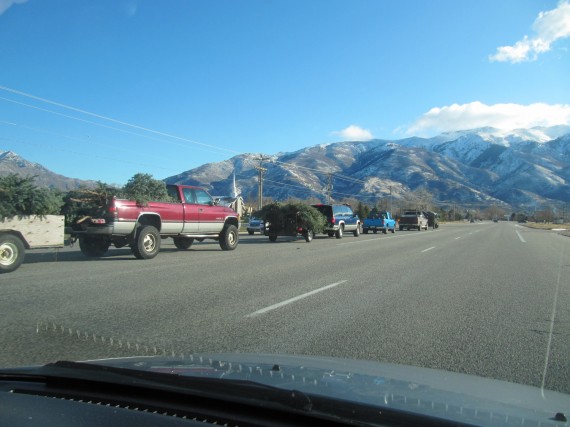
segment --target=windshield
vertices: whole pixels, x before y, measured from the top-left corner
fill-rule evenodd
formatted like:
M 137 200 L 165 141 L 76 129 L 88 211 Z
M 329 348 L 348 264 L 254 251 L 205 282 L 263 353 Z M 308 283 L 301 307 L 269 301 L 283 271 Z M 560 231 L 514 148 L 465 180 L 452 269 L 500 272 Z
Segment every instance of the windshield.
M 303 355 L 405 365 L 465 374 L 570 394 L 570 4 L 569 0 L 396 1 L 172 0 L 71 1 L 3 0 L 0 9 L 0 368 L 40 365 L 60 360 L 79 361 L 132 356 L 215 354 Z

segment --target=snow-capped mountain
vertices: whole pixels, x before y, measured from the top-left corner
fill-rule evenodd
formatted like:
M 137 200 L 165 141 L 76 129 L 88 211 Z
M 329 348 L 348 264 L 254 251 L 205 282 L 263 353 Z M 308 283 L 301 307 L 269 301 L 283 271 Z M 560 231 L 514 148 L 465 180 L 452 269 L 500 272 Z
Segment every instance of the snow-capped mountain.
M 351 195 L 373 199 L 384 197 L 391 193 L 396 199 L 421 188 L 430 191 L 437 200 L 476 204 L 506 204 L 515 206 L 550 203 L 570 203 L 570 126 L 546 127 L 508 131 L 486 128 L 447 133 L 431 138 L 409 138 L 397 141 L 375 140 L 364 142 L 343 142 L 309 147 L 292 153 L 278 153 L 271 162 L 264 162 L 264 195 L 275 199 L 315 197 L 325 200 L 331 174 L 334 180 L 332 194 L 336 201 Z M 254 200 L 257 194 L 257 155 L 243 154 L 223 162 L 208 164 L 166 179 L 171 183 L 183 183 L 206 186 L 213 194 L 227 194 L 235 173 L 244 196 Z
M 88 181 L 70 178 L 54 173 L 38 163 L 33 163 L 28 161 L 12 151 L 0 151 L 0 176 L 6 176 L 10 174 L 15 174 L 22 177 L 29 176 L 35 176 L 35 184 L 41 187 L 50 187 L 65 191 L 76 189 L 83 186 L 87 187 L 96 185 L 93 181 Z
M 332 186 L 331 196 L 336 201 L 352 196 L 371 203 L 391 195 L 394 200 L 404 199 L 411 193 L 427 190 L 441 203 L 457 203 L 483 206 L 492 204 L 520 206 L 559 205 L 570 203 L 570 126 L 558 126 L 547 128 L 521 129 L 509 132 L 491 128 L 445 133 L 432 138 L 410 138 L 393 141 L 382 140 L 342 142 L 316 145 L 288 153 L 278 153 L 268 157 L 266 152 L 262 164 L 266 170 L 263 176 L 264 196 L 279 200 L 295 197 L 304 199 L 310 197 L 325 201 Z M 223 162 L 210 163 L 165 179 L 169 183 L 180 183 L 204 186 L 215 196 L 233 195 L 235 173 L 236 184 L 245 199 L 253 202 L 257 199 L 259 156 L 255 154 L 241 154 Z M 58 175 L 37 164 L 29 162 L 14 153 L 0 151 L 0 176 L 15 173 L 22 175 L 36 175 L 38 185 L 55 187 L 64 190 L 73 189 L 89 183 Z

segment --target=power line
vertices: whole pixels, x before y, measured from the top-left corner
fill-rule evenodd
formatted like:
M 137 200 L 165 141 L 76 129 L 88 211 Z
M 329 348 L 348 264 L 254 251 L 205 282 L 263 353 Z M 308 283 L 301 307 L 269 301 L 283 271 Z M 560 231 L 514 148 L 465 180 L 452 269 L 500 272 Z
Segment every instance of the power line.
M 224 151 L 236 154 L 241 154 L 234 150 L 203 143 L 174 135 L 145 127 L 98 114 L 61 103 L 13 89 L 4 86 L 0 86 L 0 90 L 1 90 L 56 106 L 90 116 L 140 130 L 162 136 L 179 140 L 193 144 L 199 145 L 213 149 Z M 0 98 L 7 101 L 12 102 L 41 110 L 55 114 L 58 114 L 70 118 L 95 124 L 95 122 L 91 122 L 71 116 L 67 116 L 62 114 L 23 103 L 5 98 Z M 116 128 L 113 130 L 122 130 Z

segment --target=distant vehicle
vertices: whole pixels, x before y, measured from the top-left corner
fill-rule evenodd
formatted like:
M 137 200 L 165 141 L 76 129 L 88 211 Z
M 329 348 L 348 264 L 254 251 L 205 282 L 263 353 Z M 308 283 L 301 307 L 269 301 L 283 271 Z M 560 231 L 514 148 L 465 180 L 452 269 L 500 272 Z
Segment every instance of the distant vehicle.
M 252 235 L 256 232 L 258 232 L 263 234 L 264 230 L 263 229 L 263 220 L 258 218 L 252 217 L 249 222 L 247 227 L 248 235 Z
M 439 216 L 436 212 L 430 211 L 423 211 L 424 216 L 426 216 L 428 220 L 428 227 L 430 227 L 436 230 L 439 226 Z
M 59 248 L 64 246 L 64 215 L 39 215 L 37 216 L 18 216 L 11 218 L 0 218 L 0 273 L 6 273 L 14 271 L 20 267 L 24 260 L 26 249 L 52 248 Z
M 238 214 L 228 207 L 218 206 L 206 191 L 197 187 L 178 185 L 167 185 L 168 193 L 176 202 L 149 202 L 142 206 L 135 201 L 114 198 L 108 202 L 104 210 L 75 223 L 68 231 L 72 238 L 79 239 L 80 250 L 87 256 L 96 257 L 104 255 L 112 244 L 118 248 L 129 245 L 134 256 L 140 259 L 152 259 L 159 253 L 162 238 L 172 237 L 175 245 L 180 250 L 188 250 L 195 240 L 213 239 L 218 241 L 222 250 L 234 250 L 238 244 Z
M 355 237 L 359 237 L 362 225 L 360 219 L 357 214 L 354 213 L 349 205 L 339 204 L 316 204 L 318 205 L 311 205 L 321 212 L 327 219 L 327 224 L 324 232 L 330 237 L 334 236 L 338 239 L 342 238 L 345 232 L 352 232 Z
M 422 211 L 408 210 L 403 213 L 399 218 L 399 230 L 401 231 L 405 229 L 410 230 L 415 229 L 419 231 L 423 229 L 427 230 L 429 221 Z
M 386 235 L 389 229 L 394 234 L 396 227 L 396 221 L 392 217 L 390 212 L 386 211 L 372 212 L 368 217 L 364 219 L 363 226 L 363 233 L 366 234 L 371 230 L 374 234 L 381 230 Z

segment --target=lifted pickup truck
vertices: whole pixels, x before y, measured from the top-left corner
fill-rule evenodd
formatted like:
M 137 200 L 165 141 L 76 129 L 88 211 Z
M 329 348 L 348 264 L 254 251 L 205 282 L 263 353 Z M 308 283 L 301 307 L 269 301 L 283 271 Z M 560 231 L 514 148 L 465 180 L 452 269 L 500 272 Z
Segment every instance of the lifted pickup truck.
M 405 228 L 408 230 L 415 229 L 419 231 L 423 229 L 428 230 L 428 218 L 424 215 L 422 211 L 409 210 L 404 212 L 399 218 L 399 229 L 401 232 Z
M 0 273 L 4 273 L 15 271 L 23 263 L 26 249 L 55 248 L 60 248 L 64 246 L 64 215 L 38 215 L 36 216 L 16 216 L 12 218 L 0 218 Z
M 98 215 L 85 217 L 76 222 L 68 231 L 72 238 L 79 240 L 80 249 L 86 256 L 97 257 L 104 255 L 112 244 L 118 248 L 129 245 L 134 256 L 140 259 L 154 258 L 160 250 L 161 239 L 172 237 L 176 247 L 181 250 L 188 250 L 195 240 L 213 239 L 218 241 L 222 250 L 232 250 L 237 247 L 239 222 L 237 213 L 232 209 L 217 205 L 206 191 L 197 187 L 178 185 L 167 185 L 168 194 L 177 202 L 150 202 L 142 206 L 135 201 L 113 198 Z
M 394 234 L 396 227 L 396 222 L 391 216 L 390 212 L 386 211 L 374 212 L 373 210 L 368 217 L 364 219 L 363 227 L 363 231 L 366 235 L 370 230 L 376 233 L 380 230 L 386 235 L 389 229 Z

